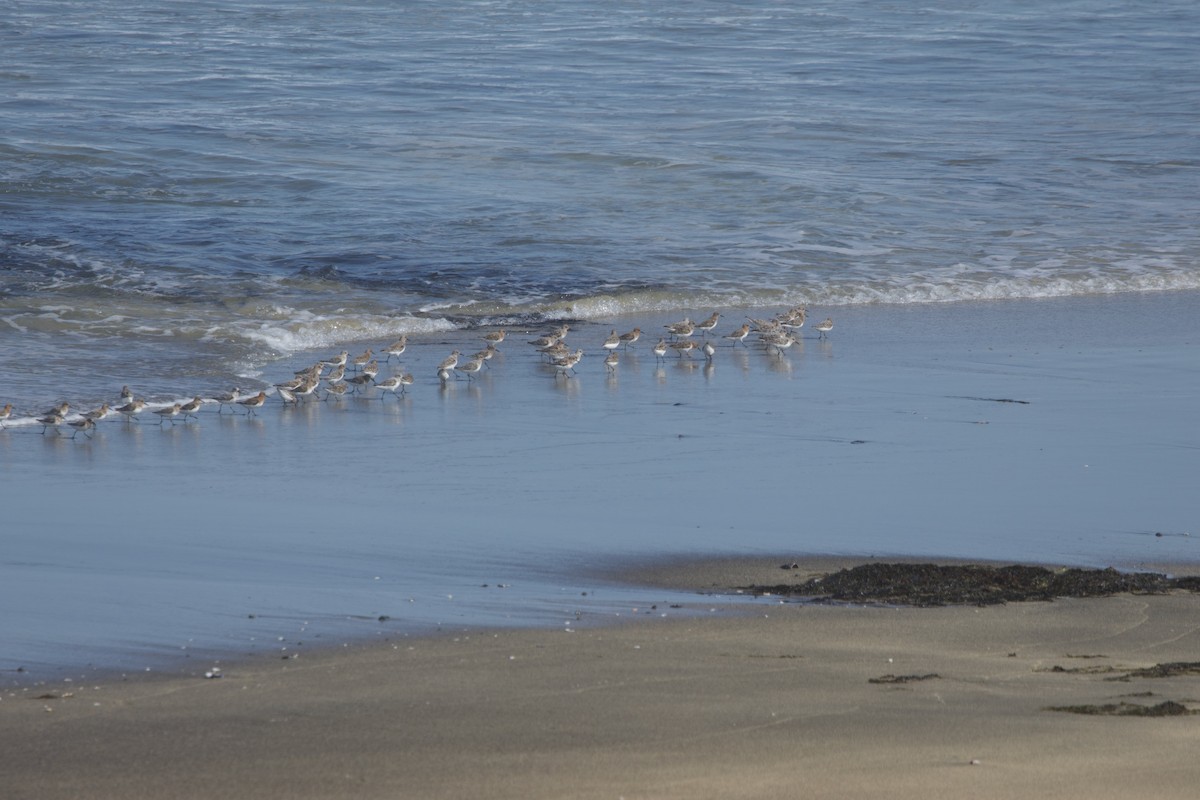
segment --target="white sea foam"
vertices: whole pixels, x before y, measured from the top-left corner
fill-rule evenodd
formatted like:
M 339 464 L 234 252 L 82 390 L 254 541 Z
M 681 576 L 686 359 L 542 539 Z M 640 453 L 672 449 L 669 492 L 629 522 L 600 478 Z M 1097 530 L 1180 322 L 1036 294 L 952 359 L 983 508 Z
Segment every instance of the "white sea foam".
M 444 319 L 403 316 L 327 316 L 319 317 L 306 315 L 306 319 L 294 319 L 282 322 L 256 323 L 249 321 L 237 321 L 217 328 L 210 335 L 215 337 L 230 336 L 261 344 L 280 357 L 299 352 L 333 347 L 350 342 L 391 340 L 405 334 L 414 335 L 425 334 L 455 329 L 455 325 Z

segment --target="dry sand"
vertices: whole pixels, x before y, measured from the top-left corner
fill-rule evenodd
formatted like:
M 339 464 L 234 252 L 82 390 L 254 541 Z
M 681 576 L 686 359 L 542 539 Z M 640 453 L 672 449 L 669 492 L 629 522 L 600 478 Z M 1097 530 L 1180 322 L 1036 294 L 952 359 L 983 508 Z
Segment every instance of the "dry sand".
M 1128 677 L 1119 670 L 1200 659 L 1200 596 L 1180 594 L 928 609 L 774 605 L 705 617 L 646 619 L 600 630 L 483 632 L 226 666 L 221 679 L 193 677 L 40 688 L 5 693 L 0 701 L 0 764 L 5 798 L 415 797 L 588 798 L 886 797 L 891 798 L 1193 798 L 1200 783 L 1200 716 L 1150 718 L 1089 716 L 1046 710 L 1051 706 L 1120 703 L 1154 705 L 1169 700 L 1200 709 L 1200 674 L 1157 679 Z M 737 583 L 746 575 L 771 574 L 771 561 L 758 560 L 686 572 L 683 580 Z M 907 682 L 872 682 L 873 678 L 932 676 Z

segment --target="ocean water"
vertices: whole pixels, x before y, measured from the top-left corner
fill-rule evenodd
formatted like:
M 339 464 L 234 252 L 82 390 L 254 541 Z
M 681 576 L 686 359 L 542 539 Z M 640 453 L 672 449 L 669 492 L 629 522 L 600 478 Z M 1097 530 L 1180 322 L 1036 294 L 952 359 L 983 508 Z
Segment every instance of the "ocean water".
M 1191 2 L 945 3 L 934 7 L 878 2 L 609 3 L 447 2 L 17 2 L 0 15 L 0 358 L 6 366 L 4 400 L 31 414 L 59 400 L 96 403 L 125 383 L 152 397 L 180 397 L 258 378 L 296 352 L 465 328 L 724 306 L 904 304 L 1199 288 L 1200 130 L 1200 10 Z
M 705 613 L 693 596 L 613 585 L 599 574 L 621 560 L 732 554 L 940 555 L 1131 567 L 1198 561 L 1193 482 L 1200 469 L 1196 426 L 1200 220 L 1200 9 L 1193 3 L 841 3 L 219 2 L 17 2 L 0 15 L 0 403 L 16 407 L 0 434 L 0 669 L 38 680 L 84 666 L 124 670 L 474 625 L 569 625 L 647 614 Z M 189 423 L 104 421 L 93 437 L 42 431 L 34 415 L 65 399 L 77 410 L 111 401 L 124 383 L 156 406 L 237 386 L 255 392 L 324 356 L 383 345 L 405 333 L 413 339 L 401 367 L 419 376 L 409 395 L 270 406 L 257 416 L 206 409 Z M 667 321 L 723 309 L 722 329 L 799 304 L 838 325 L 825 340 L 811 330 L 783 356 L 724 342 L 715 358 L 654 358 L 645 345 Z M 470 354 L 497 327 L 513 331 L 492 369 L 440 386 L 434 367 L 453 347 Z M 557 321 L 588 354 L 577 377 L 558 377 L 524 341 Z M 611 374 L 596 355 L 611 327 L 648 331 Z

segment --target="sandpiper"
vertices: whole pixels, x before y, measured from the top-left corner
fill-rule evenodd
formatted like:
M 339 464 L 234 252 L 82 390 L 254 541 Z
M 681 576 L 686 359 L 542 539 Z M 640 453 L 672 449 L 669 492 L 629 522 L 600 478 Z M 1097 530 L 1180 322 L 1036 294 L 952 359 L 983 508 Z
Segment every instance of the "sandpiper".
M 466 375 L 469 381 L 474 379 L 472 376 L 480 371 L 484 362 L 481 358 L 476 358 L 470 360 L 463 364 L 455 366 L 455 370 Z
M 680 358 L 686 353 L 691 358 L 691 351 L 697 348 L 698 346 L 695 342 L 688 339 L 684 339 L 686 340 L 674 342 L 670 344 L 671 349 L 675 350 Z
M 485 342 L 491 345 L 498 345 L 503 342 L 506 336 L 506 332 L 504 328 L 496 331 L 490 332 L 483 337 Z
M 373 359 L 361 367 L 361 372 L 373 379 L 379 373 L 379 366 L 377 360 Z
M 613 329 L 610 334 L 603 343 L 603 348 L 607 350 L 615 350 L 621 346 L 621 339 L 617 334 L 615 329 Z
M 48 428 L 53 427 L 57 430 L 64 420 L 64 416 L 55 412 L 50 412 L 38 418 L 37 421 L 43 425 L 42 435 L 44 435 Z
M 709 340 L 705 340 L 701 347 L 707 361 L 711 362 L 716 351 L 715 347 Z
M 797 306 L 778 316 L 776 320 L 781 327 L 791 330 L 798 330 L 804 326 L 806 319 L 806 308 L 801 306 Z
M 695 324 L 691 322 L 687 317 L 684 320 L 664 326 L 673 337 L 689 337 L 695 333 Z
M 332 396 L 340 399 L 346 392 L 349 387 L 345 382 L 339 382 L 326 385 L 326 395 L 324 399 L 327 400 Z
M 399 339 L 381 350 L 387 354 L 386 362 L 390 362 L 390 359 L 393 355 L 399 357 L 404 353 L 407 347 L 408 335 L 404 335 Z
M 658 360 L 665 358 L 668 349 L 668 345 L 665 339 L 661 338 L 653 348 L 653 352 Z
M 727 335 L 723 338 L 734 340 L 735 345 L 742 342 L 743 346 L 745 341 L 750 332 L 750 324 L 743 324 L 741 327 Z
M 400 376 L 400 393 L 402 394 L 406 393 L 407 387 L 413 385 L 415 379 L 412 373 L 406 373 Z
M 719 312 L 714 312 L 710 317 L 703 321 L 694 324 L 695 330 L 700 332 L 705 335 L 713 330 L 716 326 L 720 317 Z
M 460 355 L 460 351 L 455 348 L 450 355 L 439 364 L 437 368 L 439 372 L 443 370 L 448 371 L 453 369 L 457 366 Z
M 343 350 L 338 355 L 333 358 L 325 360 L 323 363 L 335 367 L 345 367 L 346 364 L 349 357 L 348 351 Z
M 614 351 L 608 354 L 604 361 L 604 363 L 609 372 L 615 372 L 619 362 L 619 355 Z
M 218 413 L 222 413 L 224 406 L 229 405 L 232 409 L 232 405 L 237 402 L 241 395 L 239 387 L 233 387 L 231 391 L 218 394 L 211 399 L 219 403 Z
M 349 385 L 352 391 L 357 392 L 358 389 L 373 383 L 374 381 L 372 376 L 365 374 L 359 374 L 345 380 L 345 384 Z
M 372 349 L 368 348 L 364 353 L 356 357 L 352 360 L 351 365 L 356 369 L 360 368 L 371 361 L 373 353 Z
M 118 412 L 125 416 L 127 422 L 136 417 L 145 407 L 145 401 L 141 399 L 136 398 L 126 404 L 117 408 Z
M 43 412 L 42 416 L 48 416 L 57 415 L 65 418 L 69 412 L 70 406 L 68 402 L 63 402 L 57 406 Z
M 122 404 L 130 402 L 134 399 L 134 393 L 128 385 L 124 385 L 119 395 L 119 399 Z
M 102 420 L 108 416 L 110 412 L 109 404 L 105 403 L 98 408 L 84 413 L 83 417 L 91 420 L 95 422 Z
M 246 408 L 246 416 L 257 415 L 257 409 L 261 408 L 265 403 L 267 395 L 265 391 L 261 391 L 256 395 L 249 398 L 238 400 L 238 404 Z
M 333 384 L 341 382 L 345 376 L 345 365 L 339 365 L 334 367 L 334 368 L 325 379 L 326 383 Z
M 402 388 L 402 384 L 401 377 L 393 375 L 375 384 L 378 389 L 381 390 L 380 399 L 383 400 L 386 393 L 389 392 L 396 394 L 398 390 Z
M 619 338 L 622 344 L 626 349 L 637 342 L 640 338 L 641 332 L 640 328 L 635 328 L 627 333 L 621 334 Z
M 583 355 L 583 350 L 579 349 L 570 355 L 557 360 L 553 364 L 556 370 L 555 375 L 556 379 L 559 374 L 566 376 L 568 372 L 574 376 L 576 373 L 574 367 L 578 364 Z
M 175 403 L 171 406 L 154 410 L 155 414 L 160 416 L 160 425 L 169 418 L 173 425 L 175 417 L 178 416 L 181 411 L 181 403 Z
M 819 333 L 819 338 L 826 339 L 828 334 L 833 328 L 833 322 L 831 318 L 828 318 L 814 327 Z
M 184 415 L 185 421 L 188 416 L 197 419 L 196 413 L 202 405 L 203 401 L 201 397 L 197 396 L 190 401 L 180 406 L 180 412 Z
M 565 343 L 561 342 L 556 342 L 546 347 L 539 348 L 539 351 L 546 356 L 551 363 L 559 359 L 564 358 L 571 353 Z
M 773 348 L 777 355 L 782 355 L 782 351 L 797 343 L 798 340 L 788 333 L 772 333 L 770 334 L 763 334 L 760 338 L 768 348 Z
M 85 416 L 79 419 L 70 421 L 68 424 L 75 429 L 75 433 L 70 437 L 73 439 L 82 431 L 88 439 L 92 437 L 91 431 L 95 428 L 95 420 Z
M 489 343 L 485 349 L 478 352 L 472 356 L 473 359 L 477 359 L 483 361 L 485 367 L 491 368 L 488 363 L 498 351 L 494 344 Z
M 287 388 L 277 387 L 277 393 L 281 400 L 285 405 L 290 403 L 298 405 L 298 399 L 295 393 Z
M 12 404 L 8 402 L 0 411 L 0 427 L 3 427 L 3 423 L 10 418 L 12 411 Z

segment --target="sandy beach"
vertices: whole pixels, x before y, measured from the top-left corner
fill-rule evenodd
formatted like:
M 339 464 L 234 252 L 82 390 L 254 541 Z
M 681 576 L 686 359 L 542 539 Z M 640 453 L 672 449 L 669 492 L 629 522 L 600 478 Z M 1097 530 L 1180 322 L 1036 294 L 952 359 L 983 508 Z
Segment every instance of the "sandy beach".
M 917 608 L 770 604 L 687 618 L 649 618 L 601 628 L 558 631 L 477 630 L 315 653 L 292 659 L 266 657 L 225 665 L 220 677 L 189 676 L 98 684 L 77 683 L 4 692 L 0 706 L 0 755 L 8 798 L 386 797 L 617 798 L 716 798 L 768 796 L 1062 798 L 1193 797 L 1200 770 L 1193 757 L 1200 738 L 1197 716 L 1097 716 L 1050 709 L 1077 706 L 1154 706 L 1169 702 L 1200 709 L 1200 674 L 1140 678 L 1134 670 L 1172 662 L 1194 662 L 1200 649 L 1196 594 L 1176 593 L 1160 596 L 1124 596 L 978 607 Z M 659 580 L 683 584 L 698 580 L 734 585 L 746 578 L 779 572 L 773 561 L 759 559 L 659 569 Z M 804 563 L 805 573 L 837 566 L 836 562 Z

